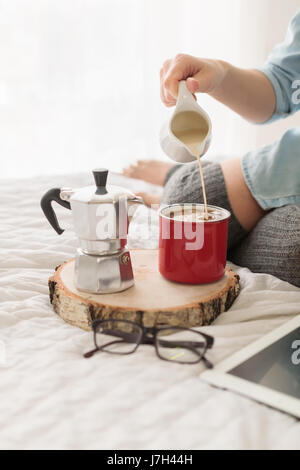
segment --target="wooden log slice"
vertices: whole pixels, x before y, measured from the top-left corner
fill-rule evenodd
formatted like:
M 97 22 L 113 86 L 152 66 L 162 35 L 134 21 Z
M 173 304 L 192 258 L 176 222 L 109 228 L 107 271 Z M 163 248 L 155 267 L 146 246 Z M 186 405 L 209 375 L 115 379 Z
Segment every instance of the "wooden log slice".
M 240 291 L 239 276 L 228 268 L 223 278 L 217 282 L 203 285 L 192 285 L 173 283 L 162 277 L 158 271 L 158 254 L 156 250 L 131 250 L 131 256 L 136 285 L 125 291 L 112 294 L 90 294 L 79 291 L 75 288 L 73 280 L 74 268 L 74 260 L 70 260 L 58 267 L 55 273 L 49 280 L 50 300 L 56 313 L 65 321 L 84 330 L 91 330 L 91 322 L 96 319 L 106 319 L 111 318 L 131 320 L 147 327 L 166 325 L 191 327 L 209 325 L 223 312 L 229 309 Z

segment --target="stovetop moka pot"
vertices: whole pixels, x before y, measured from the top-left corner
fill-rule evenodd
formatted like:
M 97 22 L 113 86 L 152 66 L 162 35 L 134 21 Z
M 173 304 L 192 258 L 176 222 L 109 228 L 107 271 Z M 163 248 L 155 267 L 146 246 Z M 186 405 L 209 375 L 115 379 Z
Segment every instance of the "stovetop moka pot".
M 66 208 L 72 210 L 74 228 L 79 240 L 79 247 L 76 254 L 75 271 L 75 285 L 78 290 L 94 293 L 109 293 L 122 291 L 132 286 L 134 282 L 130 254 L 126 246 L 129 223 L 138 204 L 143 204 L 143 200 L 126 189 L 117 186 L 107 185 L 108 169 L 97 169 L 92 172 L 95 180 L 95 186 L 89 186 L 77 189 L 63 188 L 52 188 L 41 198 L 41 207 L 46 217 L 51 225 L 60 236 L 64 231 L 59 224 L 52 205 L 54 201 Z

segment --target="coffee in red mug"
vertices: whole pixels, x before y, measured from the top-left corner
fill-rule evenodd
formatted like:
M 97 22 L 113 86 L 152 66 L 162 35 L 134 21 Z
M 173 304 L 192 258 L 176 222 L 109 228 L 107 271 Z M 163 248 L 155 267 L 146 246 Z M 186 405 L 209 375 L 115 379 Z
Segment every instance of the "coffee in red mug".
M 203 284 L 213 282 L 222 278 L 225 272 L 226 263 L 228 232 L 228 225 L 231 214 L 225 209 L 216 206 L 208 205 L 208 217 L 207 221 L 203 204 L 175 204 L 160 208 L 159 214 L 160 235 L 159 242 L 159 271 L 166 278 L 172 281 L 189 284 Z

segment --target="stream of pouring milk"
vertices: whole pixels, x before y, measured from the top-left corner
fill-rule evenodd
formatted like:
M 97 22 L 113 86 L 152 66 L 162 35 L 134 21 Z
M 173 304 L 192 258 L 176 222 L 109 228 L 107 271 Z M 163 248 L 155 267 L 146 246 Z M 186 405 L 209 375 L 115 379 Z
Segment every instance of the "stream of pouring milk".
M 178 117 L 181 122 L 185 124 L 183 130 L 180 130 L 180 126 L 174 126 L 173 132 L 176 137 L 187 146 L 193 155 L 197 158 L 199 166 L 200 175 L 202 186 L 203 196 L 205 215 L 205 219 L 208 220 L 209 218 L 207 206 L 207 201 L 205 185 L 200 155 L 199 146 L 202 143 L 206 136 L 208 131 L 207 123 L 205 121 L 200 115 L 194 112 L 187 111 L 179 114 Z M 188 125 L 190 122 L 190 126 Z

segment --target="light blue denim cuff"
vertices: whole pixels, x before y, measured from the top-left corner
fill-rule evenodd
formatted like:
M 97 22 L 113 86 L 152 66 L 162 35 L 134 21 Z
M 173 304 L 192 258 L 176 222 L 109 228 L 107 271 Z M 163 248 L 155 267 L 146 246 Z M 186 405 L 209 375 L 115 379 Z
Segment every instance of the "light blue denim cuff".
M 289 205 L 293 204 L 300 205 L 300 195 L 298 196 L 275 197 L 270 199 L 266 199 L 258 193 L 256 188 L 252 181 L 250 173 L 248 170 L 246 155 L 242 158 L 242 169 L 245 181 L 252 195 L 262 209 L 267 211 L 272 209 Z
M 300 177 L 299 173 L 300 161 L 300 156 L 299 152 L 300 144 L 300 129 L 295 128 L 287 131 L 280 140 L 272 144 L 246 154 L 242 159 L 242 169 L 246 184 L 253 196 L 261 207 L 266 210 L 290 204 L 300 204 Z

